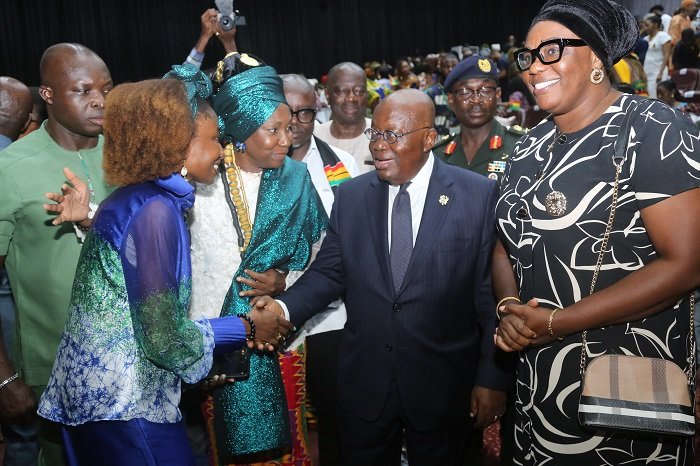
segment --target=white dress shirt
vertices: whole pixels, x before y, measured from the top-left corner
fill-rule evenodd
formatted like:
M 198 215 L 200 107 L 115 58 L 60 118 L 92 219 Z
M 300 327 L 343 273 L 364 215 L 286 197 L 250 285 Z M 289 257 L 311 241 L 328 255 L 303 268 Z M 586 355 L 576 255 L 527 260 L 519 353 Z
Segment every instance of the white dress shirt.
M 414 246 L 416 240 L 421 221 L 427 195 L 427 192 L 435 161 L 432 150 L 426 162 L 413 179 L 407 190 L 411 198 L 412 230 L 413 242 Z M 391 215 L 393 208 L 393 202 L 401 186 L 389 185 L 388 214 L 388 243 L 390 249 L 391 241 Z M 286 319 L 289 320 L 290 316 L 286 304 L 280 300 L 276 300 L 282 308 Z
M 412 227 L 413 243 L 414 247 L 417 236 L 423 212 L 429 184 L 434 165 L 434 157 L 431 151 L 427 161 L 412 180 L 410 185 L 406 189 L 410 196 L 411 202 Z M 389 191 L 388 214 L 388 240 L 389 250 L 391 247 L 391 239 L 392 229 L 391 220 L 394 201 L 399 191 L 400 186 L 389 185 Z
M 354 157 L 360 174 L 374 170 L 373 158 L 369 149 L 369 139 L 361 132 L 357 137 L 348 139 L 341 139 L 334 137 L 331 133 L 331 126 L 333 122 L 332 120 L 322 124 L 316 124 L 314 131 L 314 135 L 331 145 L 339 148 L 349 153 Z M 371 120 L 365 117 L 365 128 L 371 127 Z

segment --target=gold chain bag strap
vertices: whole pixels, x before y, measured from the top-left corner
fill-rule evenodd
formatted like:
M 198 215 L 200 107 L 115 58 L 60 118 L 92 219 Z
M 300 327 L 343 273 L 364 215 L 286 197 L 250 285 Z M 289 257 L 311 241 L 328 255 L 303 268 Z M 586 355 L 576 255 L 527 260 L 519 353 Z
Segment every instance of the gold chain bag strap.
M 580 424 L 591 429 L 643 432 L 665 435 L 692 436 L 695 432 L 694 404 L 695 361 L 694 313 L 695 297 L 694 292 L 689 297 L 690 313 L 690 333 L 688 337 L 688 368 L 684 371 L 673 362 L 664 359 L 626 355 L 608 354 L 594 357 L 586 368 L 587 346 L 587 331 L 582 332 L 580 367 L 582 378 L 582 391 L 579 403 L 578 414 Z M 608 244 L 617 205 L 619 181 L 628 140 L 632 115 L 638 105 L 632 104 L 621 125 L 619 135 L 616 141 L 613 161 L 616 171 L 610 213 L 591 283 L 590 294 L 593 293 Z

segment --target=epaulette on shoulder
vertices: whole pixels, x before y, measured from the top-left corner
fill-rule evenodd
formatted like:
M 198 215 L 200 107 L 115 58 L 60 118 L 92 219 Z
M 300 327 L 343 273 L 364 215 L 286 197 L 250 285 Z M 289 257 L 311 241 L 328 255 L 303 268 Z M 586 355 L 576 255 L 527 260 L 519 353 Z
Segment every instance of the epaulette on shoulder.
M 524 128 L 519 125 L 513 125 L 506 128 L 506 131 L 516 135 L 521 136 L 528 133 L 530 131 L 528 128 Z
M 438 137 L 433 147 L 433 149 L 437 149 L 446 145 L 452 141 L 456 135 L 454 134 L 447 134 L 449 135 L 444 135 L 438 136 Z

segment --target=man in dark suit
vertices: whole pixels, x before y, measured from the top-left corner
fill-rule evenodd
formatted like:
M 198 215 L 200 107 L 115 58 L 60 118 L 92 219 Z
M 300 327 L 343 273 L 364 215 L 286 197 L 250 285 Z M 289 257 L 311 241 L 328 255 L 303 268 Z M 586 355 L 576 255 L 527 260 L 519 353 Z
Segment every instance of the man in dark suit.
M 433 127 L 434 107 L 429 97 L 418 90 L 402 90 L 389 96 L 376 108 L 371 128 L 366 130 L 376 170 L 342 184 L 338 189 L 326 237 L 314 262 L 297 283 L 275 301 L 264 297 L 256 305 L 281 312 L 284 306 L 297 327 L 337 297 L 345 294 L 348 319 L 342 334 L 338 361 L 339 383 L 339 414 L 342 464 L 347 466 L 398 465 L 404 435 L 411 466 L 462 465 L 465 446 L 473 428 L 482 428 L 494 422 L 504 411 L 505 391 L 512 377 L 508 367 L 499 367 L 493 340 L 496 315 L 491 286 L 490 259 L 495 237 L 494 207 L 498 193 L 496 182 L 436 160 L 431 150 L 437 135 Z

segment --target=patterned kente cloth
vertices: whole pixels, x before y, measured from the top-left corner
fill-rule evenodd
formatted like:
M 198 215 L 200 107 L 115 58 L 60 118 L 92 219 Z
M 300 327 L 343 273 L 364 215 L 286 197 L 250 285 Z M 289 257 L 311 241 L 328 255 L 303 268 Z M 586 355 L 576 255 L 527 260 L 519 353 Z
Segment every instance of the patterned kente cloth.
M 291 448 L 287 449 L 276 458 L 271 460 L 243 463 L 232 463 L 227 466 L 311 466 L 311 454 L 307 440 L 307 428 L 305 420 L 307 417 L 305 375 L 305 363 L 306 357 L 305 348 L 303 344 L 293 351 L 285 352 L 279 359 L 284 386 L 291 432 Z M 203 405 L 203 413 L 206 423 L 208 433 L 210 437 L 214 435 L 214 415 L 213 398 L 209 397 Z M 210 464 L 217 466 L 222 466 L 219 460 L 218 452 L 215 448 L 210 452 Z

